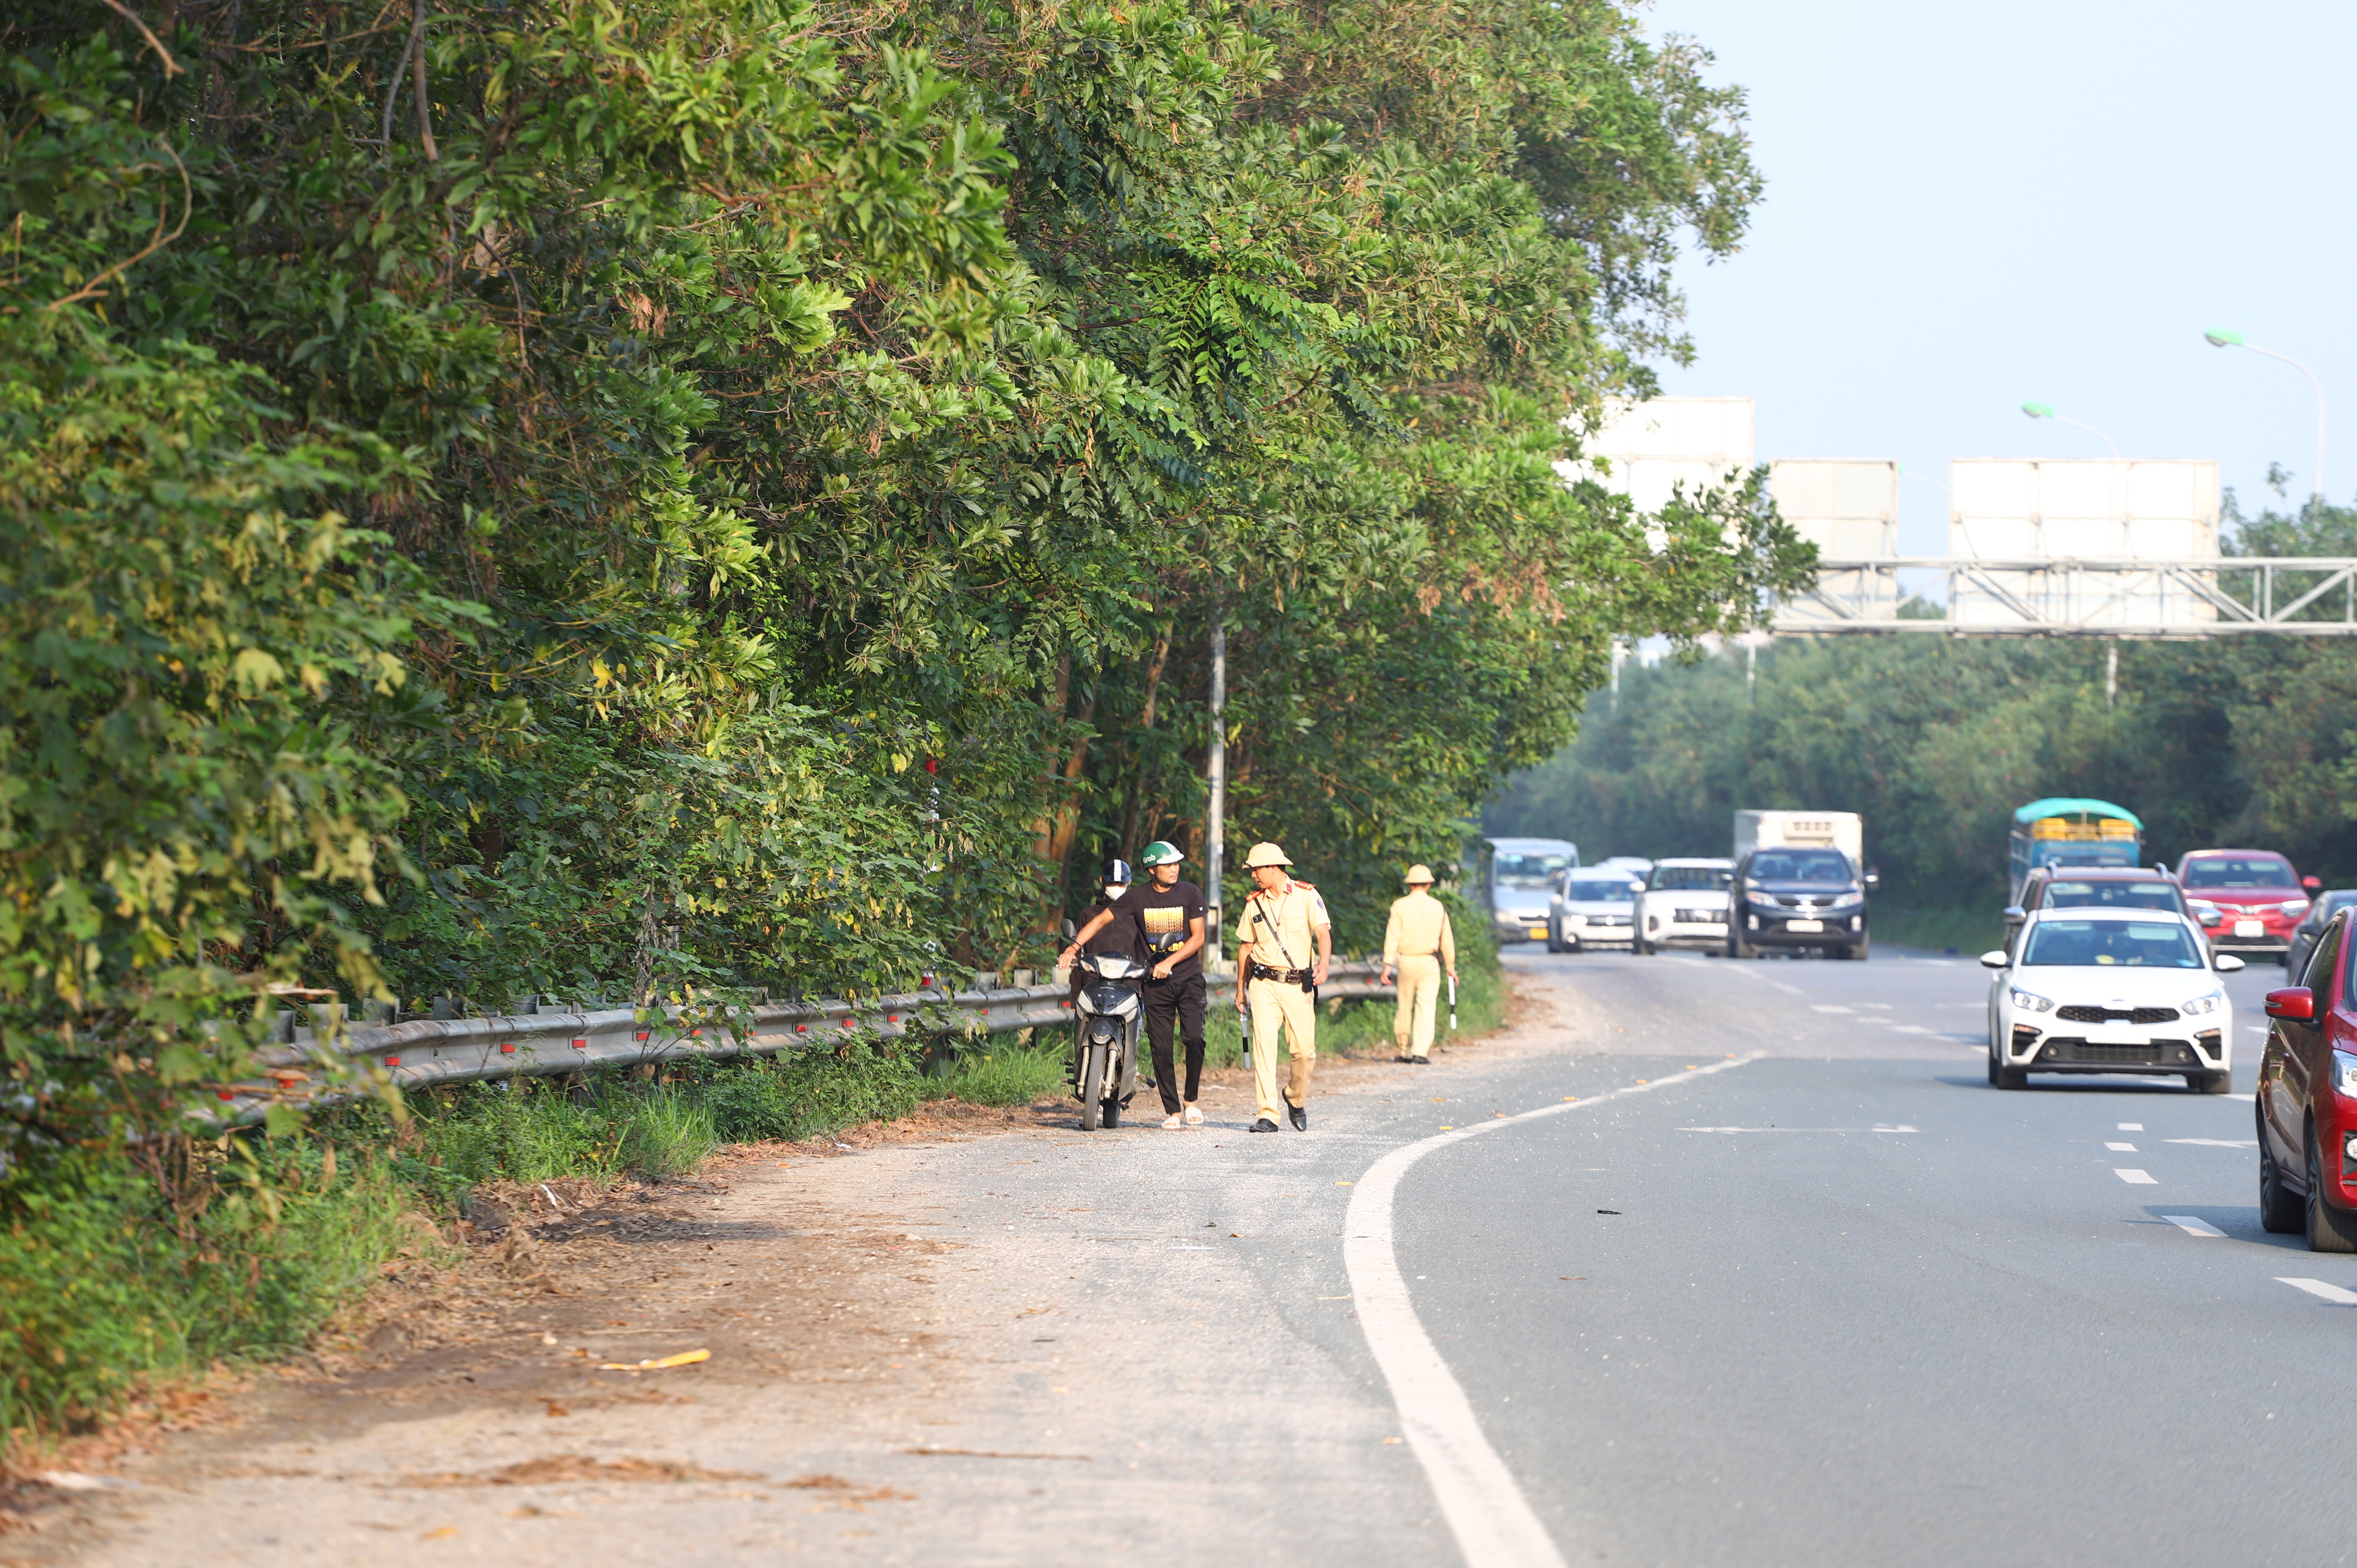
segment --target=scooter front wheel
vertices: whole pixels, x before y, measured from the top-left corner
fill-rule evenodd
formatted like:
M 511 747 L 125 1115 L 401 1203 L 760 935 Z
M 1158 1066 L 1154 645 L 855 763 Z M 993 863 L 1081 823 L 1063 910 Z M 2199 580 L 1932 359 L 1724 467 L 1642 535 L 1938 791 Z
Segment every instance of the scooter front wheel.
M 1082 1130 L 1096 1130 L 1103 1106 L 1107 1104 L 1107 1071 L 1109 1052 L 1105 1043 L 1089 1042 L 1084 1046 L 1078 1090 L 1081 1102 L 1081 1126 Z

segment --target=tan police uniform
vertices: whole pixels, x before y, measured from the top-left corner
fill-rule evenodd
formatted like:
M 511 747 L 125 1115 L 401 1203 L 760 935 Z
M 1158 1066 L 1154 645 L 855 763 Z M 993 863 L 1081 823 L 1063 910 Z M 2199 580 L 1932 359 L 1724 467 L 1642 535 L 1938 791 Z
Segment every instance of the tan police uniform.
M 1446 907 L 1419 886 L 1392 904 L 1383 944 L 1383 963 L 1397 970 L 1394 1038 L 1401 1054 L 1427 1058 L 1434 1039 L 1442 976 L 1456 968 L 1453 931 Z
M 1251 978 L 1245 987 L 1250 1007 L 1254 1069 L 1260 1116 L 1281 1123 L 1284 1117 L 1277 1100 L 1275 1053 L 1280 1028 L 1286 1035 L 1290 1057 L 1290 1103 L 1306 1107 L 1316 1057 L 1314 998 L 1298 979 Z M 1256 891 L 1247 897 L 1236 930 L 1237 943 L 1253 942 L 1251 961 L 1255 967 L 1298 973 L 1311 970 L 1317 960 L 1316 929 L 1331 926 L 1322 897 L 1308 884 L 1289 880 L 1286 888 L 1274 894 Z

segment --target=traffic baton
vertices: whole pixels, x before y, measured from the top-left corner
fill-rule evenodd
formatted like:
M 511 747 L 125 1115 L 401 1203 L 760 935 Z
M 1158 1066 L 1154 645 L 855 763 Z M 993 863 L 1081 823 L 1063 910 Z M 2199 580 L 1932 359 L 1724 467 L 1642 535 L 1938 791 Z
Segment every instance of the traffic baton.
M 1457 979 L 1452 975 L 1448 978 L 1449 999 L 1449 1012 L 1448 1027 L 1452 1033 L 1458 1031 L 1457 1008 Z

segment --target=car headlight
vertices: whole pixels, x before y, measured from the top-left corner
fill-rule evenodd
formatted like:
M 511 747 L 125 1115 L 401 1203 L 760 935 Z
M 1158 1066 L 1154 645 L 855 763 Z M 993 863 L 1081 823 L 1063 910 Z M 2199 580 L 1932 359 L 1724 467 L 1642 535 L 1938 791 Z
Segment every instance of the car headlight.
M 2336 1049 L 2333 1054 L 2332 1079 L 2334 1089 L 2344 1097 L 2357 1101 L 2357 1057 Z
M 2309 907 L 2308 900 L 2285 900 L 2278 907 L 2283 913 L 2296 917 L 2305 915 Z
M 2011 1001 L 2016 1007 L 2027 1011 L 2040 1013 L 2050 1011 L 2055 1004 L 2051 1000 L 2015 986 L 2009 992 Z
M 2224 1005 L 2226 1000 L 2222 993 L 2212 993 L 2192 998 L 2181 1004 L 2180 1011 L 2187 1015 L 2203 1015 L 2215 1012 Z

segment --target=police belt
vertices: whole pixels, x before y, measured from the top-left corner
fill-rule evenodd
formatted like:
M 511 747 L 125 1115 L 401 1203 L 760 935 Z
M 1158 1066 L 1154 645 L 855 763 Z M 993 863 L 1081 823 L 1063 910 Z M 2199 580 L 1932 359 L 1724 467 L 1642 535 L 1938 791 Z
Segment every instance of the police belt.
M 1254 980 L 1272 980 L 1286 983 L 1297 984 L 1307 983 L 1311 977 L 1310 972 L 1303 970 L 1282 970 L 1264 965 L 1255 961 L 1248 965 L 1248 978 Z

